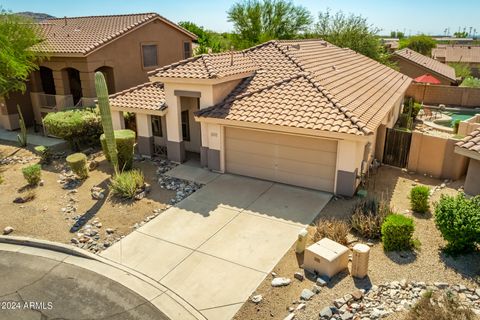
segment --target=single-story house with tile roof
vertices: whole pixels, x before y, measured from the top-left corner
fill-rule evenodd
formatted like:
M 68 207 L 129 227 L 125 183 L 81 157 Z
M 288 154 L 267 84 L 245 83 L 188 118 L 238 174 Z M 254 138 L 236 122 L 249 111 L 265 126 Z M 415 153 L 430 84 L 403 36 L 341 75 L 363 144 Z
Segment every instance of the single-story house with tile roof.
M 465 182 L 464 185 L 464 190 L 466 194 L 473 195 L 480 195 L 480 128 L 472 132 L 466 136 L 463 140 L 458 142 L 455 148 L 455 152 L 470 158 Z
M 466 64 L 469 66 L 473 76 L 478 78 L 480 75 L 480 46 L 476 45 L 437 45 L 437 48 L 432 49 L 432 58 L 439 61 L 443 63 L 461 63 Z
M 138 147 L 140 154 L 151 155 L 158 149 L 166 149 L 168 158 L 177 162 L 184 162 L 187 152 L 199 153 L 202 165 L 212 170 L 243 175 L 350 196 L 354 194 L 362 176 L 374 158 L 382 159 L 386 128 L 392 128 L 400 113 L 405 92 L 412 81 L 409 77 L 349 49 L 340 48 L 322 40 L 291 40 L 285 41 L 270 41 L 242 51 L 196 56 L 150 72 L 150 82 L 142 86 L 131 88 L 115 95 L 110 99 L 115 128 L 123 128 L 122 111 L 136 112 Z
M 32 48 L 32 50 L 47 54 L 49 58 L 39 62 L 39 70 L 33 72 L 26 84 L 28 90 L 24 93 L 18 92 L 10 93 L 7 98 L 0 97 L 0 127 L 11 130 L 18 129 L 18 113 L 16 107 L 19 103 L 28 126 L 35 123 L 41 124 L 42 119 L 47 113 L 77 106 L 93 105 L 96 97 L 94 81 L 95 71 L 104 72 L 110 94 L 114 93 L 148 81 L 148 72 L 185 58 L 192 57 L 192 41 L 196 39 L 195 35 L 156 13 L 140 13 L 136 14 L 56 18 L 44 20 L 35 24 L 43 40 Z
M 393 53 L 392 58 L 393 61 L 397 62 L 400 72 L 412 78 L 416 78 L 425 74 L 430 74 L 442 82 L 440 84 L 447 85 L 456 84 L 457 81 L 454 68 L 429 57 L 423 55 L 409 48 L 404 48 Z

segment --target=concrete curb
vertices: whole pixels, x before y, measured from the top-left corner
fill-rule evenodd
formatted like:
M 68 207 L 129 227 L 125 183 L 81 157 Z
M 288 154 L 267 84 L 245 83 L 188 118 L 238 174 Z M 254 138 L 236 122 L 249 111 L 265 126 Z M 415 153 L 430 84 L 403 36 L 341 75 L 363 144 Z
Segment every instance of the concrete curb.
M 0 236 L 0 244 L 10 245 L 26 248 L 51 251 L 67 255 L 67 257 L 61 261 L 64 263 L 73 264 L 88 270 L 98 273 L 98 266 L 103 265 L 113 271 L 111 275 L 102 271 L 102 275 L 120 284 L 136 293 L 154 305 L 157 309 L 168 317 L 173 320 L 180 319 L 193 319 L 204 320 L 207 318 L 200 312 L 178 295 L 153 279 L 141 273 L 130 268 L 108 259 L 73 246 L 54 242 L 26 237 L 14 236 Z M 147 296 L 152 296 L 152 292 L 159 293 L 152 299 Z M 20 247 L 18 253 L 23 253 Z M 132 276 L 124 278 L 125 275 Z M 2 251 L 0 246 L 0 252 Z
M 15 245 L 26 246 L 49 250 L 64 253 L 66 254 L 84 258 L 98 260 L 94 254 L 85 251 L 76 247 L 67 245 L 65 244 L 57 243 L 45 240 L 35 239 L 27 237 L 15 236 L 5 236 L 1 235 L 0 238 L 0 243 L 3 243 Z

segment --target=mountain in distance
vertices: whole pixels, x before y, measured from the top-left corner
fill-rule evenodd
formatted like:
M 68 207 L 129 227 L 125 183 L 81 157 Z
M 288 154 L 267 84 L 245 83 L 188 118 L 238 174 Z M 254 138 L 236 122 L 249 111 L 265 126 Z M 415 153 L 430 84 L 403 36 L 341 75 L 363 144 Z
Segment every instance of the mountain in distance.
M 31 12 L 27 11 L 25 12 L 21 12 L 15 13 L 32 19 L 37 22 L 47 19 L 50 19 L 55 18 L 54 16 L 44 13 Z

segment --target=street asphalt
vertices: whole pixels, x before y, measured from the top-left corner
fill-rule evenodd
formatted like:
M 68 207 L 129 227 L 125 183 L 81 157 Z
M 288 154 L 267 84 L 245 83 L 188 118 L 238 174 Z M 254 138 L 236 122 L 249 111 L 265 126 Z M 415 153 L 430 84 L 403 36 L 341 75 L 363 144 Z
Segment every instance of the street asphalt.
M 169 319 L 148 301 L 129 289 L 114 281 L 102 275 L 80 267 L 50 258 L 14 252 L 0 251 L 0 320 L 46 320 L 59 319 L 70 320 L 103 319 L 128 320 L 132 319 L 153 320 Z

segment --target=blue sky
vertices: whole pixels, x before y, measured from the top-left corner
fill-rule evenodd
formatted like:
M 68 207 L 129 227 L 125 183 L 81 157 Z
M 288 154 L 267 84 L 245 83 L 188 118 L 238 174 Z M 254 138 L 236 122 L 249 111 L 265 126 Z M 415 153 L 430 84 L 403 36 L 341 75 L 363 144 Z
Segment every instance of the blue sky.
M 452 32 L 457 31 L 459 27 L 472 27 L 477 29 L 477 35 L 480 34 L 480 0 L 435 0 L 337 0 L 294 0 L 294 3 L 305 6 L 316 16 L 318 12 L 330 8 L 334 11 L 339 10 L 360 14 L 367 18 L 370 23 L 383 30 L 386 35 L 392 30 L 406 31 L 406 34 L 422 32 L 429 34 L 442 34 L 448 26 Z M 75 1 L 61 0 L 0 0 L 0 6 L 6 9 L 14 11 L 31 11 L 47 13 L 58 17 L 71 16 L 133 13 L 138 12 L 156 12 L 175 22 L 189 20 L 213 30 L 222 31 L 228 31 L 232 29 L 232 25 L 227 22 L 226 12 L 235 1 L 209 0 L 109 0 L 79 0 Z

